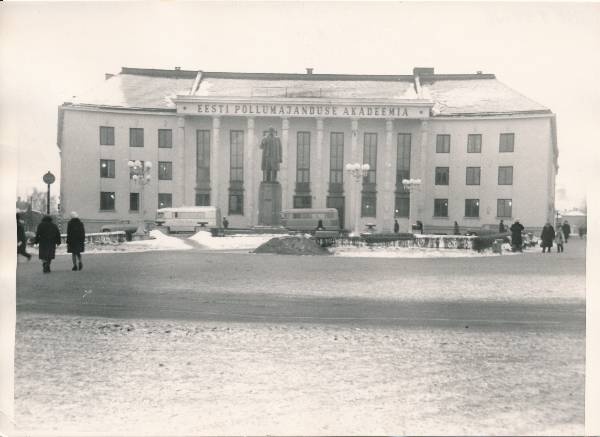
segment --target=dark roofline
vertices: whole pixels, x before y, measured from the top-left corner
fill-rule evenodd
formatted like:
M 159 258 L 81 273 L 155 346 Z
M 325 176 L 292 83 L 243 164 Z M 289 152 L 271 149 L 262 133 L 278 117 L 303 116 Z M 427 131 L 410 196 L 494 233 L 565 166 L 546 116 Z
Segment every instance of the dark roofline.
M 468 117 L 491 116 L 514 115 L 541 114 L 552 115 L 552 111 L 549 109 L 542 109 L 540 110 L 530 110 L 516 111 L 494 112 L 487 112 L 465 113 L 442 113 L 432 116 L 432 118 L 453 117 L 459 118 L 462 117 Z
M 233 72 L 206 72 L 202 71 L 202 78 L 238 79 L 267 80 L 283 80 L 338 81 L 414 81 L 414 75 L 378 75 L 356 74 L 322 74 L 290 73 L 255 73 Z M 121 74 L 141 75 L 145 76 L 177 78 L 196 78 L 199 71 L 191 70 L 183 70 L 177 69 L 173 70 L 136 68 L 122 67 Z M 421 82 L 427 82 L 439 80 L 464 80 L 487 79 L 495 79 L 495 74 L 425 74 L 421 73 L 419 75 Z

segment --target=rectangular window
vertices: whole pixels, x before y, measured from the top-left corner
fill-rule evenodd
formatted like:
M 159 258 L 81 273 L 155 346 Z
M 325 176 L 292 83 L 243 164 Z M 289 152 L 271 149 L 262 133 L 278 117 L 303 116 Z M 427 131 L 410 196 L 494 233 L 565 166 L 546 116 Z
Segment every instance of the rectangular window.
M 230 182 L 236 182 L 243 183 L 244 177 L 243 171 L 244 153 L 244 131 L 232 130 L 230 133 Z
M 435 185 L 449 185 L 449 167 L 436 167 L 435 170 Z
M 310 181 L 310 132 L 302 132 L 298 131 L 297 134 L 297 171 L 296 182 L 308 184 Z
M 205 193 L 197 193 L 195 196 L 195 205 L 198 206 L 210 206 L 210 195 Z
M 312 206 L 312 197 L 310 196 L 298 195 L 293 197 L 293 202 L 294 208 L 311 208 Z
M 158 179 L 161 180 L 172 180 L 172 162 L 164 161 L 159 161 L 158 166 Z
M 364 136 L 363 159 L 363 163 L 369 164 L 369 169 L 366 176 L 363 180 L 363 184 L 376 184 L 377 156 L 377 133 L 365 133 Z
M 401 194 L 397 193 L 395 197 L 395 218 L 404 217 L 409 217 L 410 209 L 410 199 L 408 194 Z
M 437 217 L 448 217 L 448 199 L 434 199 L 434 216 Z
M 115 192 L 100 192 L 100 210 L 103 211 L 114 211 L 115 209 Z
M 142 128 L 130 128 L 130 147 L 143 147 L 144 145 L 144 129 Z
M 513 183 L 513 167 L 511 166 L 500 166 L 498 169 L 498 184 L 501 185 L 512 185 Z
M 331 132 L 330 137 L 330 176 L 329 180 L 330 184 L 338 184 L 342 190 L 337 190 L 342 192 L 343 176 L 344 143 L 344 134 L 337 132 Z
M 481 134 L 469 134 L 468 137 L 467 149 L 467 153 L 481 153 L 481 148 L 482 138 Z
M 361 211 L 361 217 L 376 217 L 376 192 L 364 192 L 364 190 L 362 194 Z
M 480 185 L 480 176 L 481 168 L 479 167 L 467 167 L 466 170 L 466 185 Z
M 158 196 L 158 208 L 165 208 L 172 207 L 172 194 L 170 193 L 159 193 Z
M 100 126 L 99 129 L 100 145 L 115 145 L 114 131 L 114 127 L 104 126 Z
M 465 217 L 479 217 L 479 199 L 466 199 L 465 202 Z
M 512 217 L 512 199 L 497 199 L 497 217 L 501 217 L 508 218 Z
M 508 152 L 514 152 L 514 133 L 502 133 L 500 134 L 499 143 L 499 152 L 503 153 Z
M 129 210 L 132 211 L 139 211 L 139 193 L 130 193 L 129 204 Z
M 158 147 L 161 148 L 172 148 L 172 130 L 170 129 L 159 129 L 158 132 Z
M 229 215 L 243 215 L 243 192 L 236 192 L 234 193 L 230 193 L 229 198 Z
M 397 141 L 397 151 L 396 174 L 396 186 L 398 190 L 406 191 L 401 181 L 405 179 L 410 179 L 410 169 L 411 147 L 411 134 L 407 134 L 399 133 Z
M 101 160 L 100 161 L 100 177 L 103 178 L 115 178 L 115 160 L 111 160 L 103 159 Z
M 450 153 L 450 135 L 446 134 L 438 134 L 436 138 L 436 153 Z
M 197 174 L 196 179 L 197 187 L 204 189 L 210 189 L 210 152 L 211 134 L 210 130 L 197 130 L 196 165 Z

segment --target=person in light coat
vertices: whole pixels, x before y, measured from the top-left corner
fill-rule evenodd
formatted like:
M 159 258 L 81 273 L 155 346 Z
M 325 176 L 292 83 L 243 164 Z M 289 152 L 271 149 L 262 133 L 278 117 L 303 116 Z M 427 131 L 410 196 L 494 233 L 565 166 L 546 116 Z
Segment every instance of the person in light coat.
M 555 241 L 557 246 L 557 252 L 559 253 L 564 252 L 564 244 L 566 240 L 562 229 L 560 225 L 557 225 L 557 229 L 555 237 Z

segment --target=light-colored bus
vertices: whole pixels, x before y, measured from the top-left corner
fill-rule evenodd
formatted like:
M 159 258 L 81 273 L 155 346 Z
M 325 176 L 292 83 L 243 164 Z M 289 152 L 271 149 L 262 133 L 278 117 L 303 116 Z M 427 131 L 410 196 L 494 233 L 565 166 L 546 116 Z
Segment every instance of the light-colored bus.
M 340 231 L 340 226 L 338 212 L 336 208 L 310 209 L 302 208 L 304 209 L 289 209 L 281 211 L 281 224 L 287 229 L 295 231 L 315 231 L 319 223 L 321 219 L 324 230 L 331 231 Z
M 156 217 L 156 225 L 167 228 L 169 232 L 193 232 L 203 228 L 209 229 L 221 226 L 221 214 L 219 208 L 212 206 L 188 206 L 190 207 L 162 208 L 157 210 Z

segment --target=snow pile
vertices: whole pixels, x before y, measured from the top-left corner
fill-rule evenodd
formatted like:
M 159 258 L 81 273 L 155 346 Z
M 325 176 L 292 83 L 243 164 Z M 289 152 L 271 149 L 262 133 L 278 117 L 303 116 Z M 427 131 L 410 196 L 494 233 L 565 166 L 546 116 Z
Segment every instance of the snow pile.
M 224 249 L 233 250 L 238 249 L 251 250 L 256 248 L 277 236 L 273 234 L 239 234 L 229 235 L 222 237 L 212 237 L 211 233 L 207 231 L 199 231 L 199 232 L 188 238 L 209 249 Z
M 286 236 L 288 237 L 273 238 L 259 247 L 253 252 L 258 253 L 266 253 L 292 255 L 325 255 L 330 254 L 328 250 L 318 245 L 315 240 L 308 238 L 305 236 Z
M 149 234 L 152 239 L 128 242 L 122 244 L 123 251 L 129 252 L 151 250 L 188 250 L 193 248 L 183 240 L 175 237 L 171 237 L 164 234 L 158 230 L 152 230 Z

